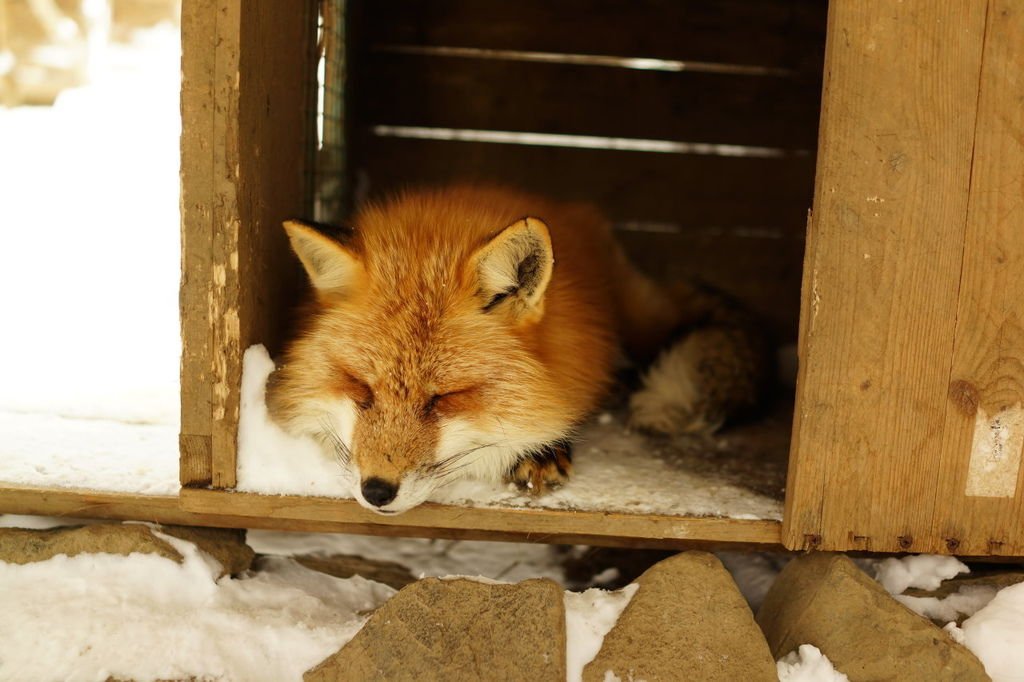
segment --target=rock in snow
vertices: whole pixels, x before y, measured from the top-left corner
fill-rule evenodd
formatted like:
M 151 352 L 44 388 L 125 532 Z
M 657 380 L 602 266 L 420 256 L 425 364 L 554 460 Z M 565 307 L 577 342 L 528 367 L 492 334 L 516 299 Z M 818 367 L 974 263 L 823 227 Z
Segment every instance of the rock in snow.
M 757 619 L 766 635 L 773 654 L 782 656 L 807 643 L 812 643 L 828 656 L 836 668 L 857 681 L 949 680 L 980 681 L 989 679 L 978 659 L 931 622 L 914 613 L 898 602 L 844 555 L 821 553 L 798 557 L 785 567 L 764 601 Z
M 777 681 L 775 662 L 746 602 L 727 571 L 713 555 L 701 552 L 686 552 L 665 560 L 649 569 L 637 581 L 639 588 L 613 628 L 605 637 L 600 652 L 584 670 L 583 680 L 602 682 L 610 674 L 622 680 L 700 680 L 704 682 Z
M 417 580 L 408 568 L 395 562 L 375 560 L 353 555 L 298 555 L 293 557 L 299 563 L 307 568 L 339 578 L 348 578 L 356 576 L 382 583 L 396 589 L 400 589 Z
M 550 580 L 528 580 L 514 585 L 485 583 L 472 580 L 427 578 L 406 587 L 375 612 L 359 633 L 342 649 L 305 675 L 306 682 L 331 682 L 345 680 L 521 680 L 525 682 L 564 681 L 566 677 L 566 650 L 565 617 L 562 588 Z
M 0 561 L 15 564 L 24 564 L 44 561 L 58 555 L 74 556 L 84 553 L 98 553 L 128 555 L 133 553 L 154 554 L 182 563 L 184 557 L 160 535 L 167 535 L 188 541 L 220 563 L 220 575 L 238 574 L 250 567 L 255 553 L 245 544 L 245 530 L 240 530 L 170 526 L 157 527 L 141 523 L 110 523 L 89 525 L 78 527 L 60 527 L 44 530 L 29 530 L 18 528 L 0 528 Z

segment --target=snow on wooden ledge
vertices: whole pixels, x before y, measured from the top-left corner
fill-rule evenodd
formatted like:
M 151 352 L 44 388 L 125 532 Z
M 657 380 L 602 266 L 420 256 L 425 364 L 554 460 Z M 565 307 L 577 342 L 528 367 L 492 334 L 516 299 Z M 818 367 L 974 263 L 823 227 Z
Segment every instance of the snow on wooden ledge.
M 512 486 L 460 480 L 434 492 L 431 502 L 477 508 L 552 510 L 751 520 L 781 520 L 789 424 L 783 416 L 729 431 L 717 438 L 654 439 L 625 429 L 620 415 L 603 414 L 583 428 L 575 446 L 574 475 L 565 487 L 534 498 Z M 268 418 L 264 398 L 264 384 L 275 366 L 262 346 L 254 346 L 245 353 L 240 415 L 237 490 L 272 495 L 294 495 L 352 499 L 349 483 L 337 463 L 326 457 L 312 441 L 290 437 Z

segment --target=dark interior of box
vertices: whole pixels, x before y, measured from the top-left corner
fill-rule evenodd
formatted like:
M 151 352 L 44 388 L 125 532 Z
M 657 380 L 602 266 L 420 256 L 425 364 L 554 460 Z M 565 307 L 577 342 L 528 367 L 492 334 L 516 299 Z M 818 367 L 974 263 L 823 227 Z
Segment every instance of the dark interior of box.
M 806 220 L 813 193 L 826 18 L 826 1 L 756 0 L 582 0 L 495 2 L 464 0 L 337 0 L 321 3 L 321 133 L 315 165 L 316 218 L 338 221 L 362 200 L 407 186 L 469 180 L 507 183 L 554 197 L 593 202 L 609 216 L 633 261 L 660 280 L 694 278 L 730 293 L 762 317 L 765 330 L 781 348 L 796 341 Z M 772 457 L 783 470 L 788 441 L 772 437 Z M 783 387 L 775 417 L 791 408 Z M 788 415 L 776 430 L 788 434 Z

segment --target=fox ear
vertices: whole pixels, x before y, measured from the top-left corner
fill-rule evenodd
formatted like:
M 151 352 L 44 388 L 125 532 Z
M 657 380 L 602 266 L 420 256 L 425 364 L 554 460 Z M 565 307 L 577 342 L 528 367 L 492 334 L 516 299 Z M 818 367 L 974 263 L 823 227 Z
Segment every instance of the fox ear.
M 500 307 L 508 310 L 520 321 L 536 321 L 543 313 L 544 295 L 551 277 L 554 262 L 549 230 L 543 221 L 528 216 L 507 227 L 474 254 L 470 263 L 475 270 L 484 311 L 489 312 Z
M 363 266 L 356 254 L 337 241 L 329 237 L 310 224 L 294 220 L 288 220 L 283 223 L 291 244 L 292 248 L 302 263 L 317 293 L 341 293 L 353 287 L 363 270 Z

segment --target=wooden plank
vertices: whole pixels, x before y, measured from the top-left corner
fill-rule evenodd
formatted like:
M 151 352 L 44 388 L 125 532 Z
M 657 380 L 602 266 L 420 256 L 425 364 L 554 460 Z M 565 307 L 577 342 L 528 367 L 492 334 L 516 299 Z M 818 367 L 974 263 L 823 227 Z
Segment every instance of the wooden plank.
M 637 265 L 660 281 L 670 283 L 686 279 L 697 279 L 733 296 L 766 322 L 774 341 L 780 343 L 795 342 L 797 334 L 804 245 L 802 235 L 789 234 L 779 230 L 746 231 L 738 230 L 695 229 L 681 233 L 618 231 L 617 238 Z
M 883 551 L 948 552 L 946 545 L 932 533 L 932 516 L 938 494 L 936 456 L 941 446 L 958 292 L 985 17 L 984 3 L 924 0 L 887 1 L 833 0 L 830 10 L 817 184 L 802 302 L 801 361 L 783 538 L 787 548 Z
M 382 194 L 410 185 L 447 183 L 456 180 L 502 182 L 557 198 L 592 202 L 617 221 L 646 221 L 678 224 L 687 227 L 774 227 L 802 233 L 813 186 L 814 163 L 811 157 L 762 158 L 642 152 L 378 137 L 361 137 L 354 141 L 357 146 L 353 162 L 358 173 L 364 174 L 372 196 Z
M 812 150 L 816 143 L 820 96 L 820 76 L 802 79 L 692 72 L 670 72 L 560 64 L 371 52 L 356 56 L 353 61 L 363 87 L 355 101 L 354 116 L 361 125 L 382 124 L 518 131 L 709 142 Z
M 326 498 L 260 495 L 234 492 L 192 489 L 181 492 L 182 509 L 199 513 L 226 513 L 269 520 L 299 520 L 347 523 L 374 532 L 379 528 L 400 528 L 407 532 L 443 535 L 451 530 L 496 533 L 523 541 L 555 543 L 580 542 L 586 544 L 643 547 L 683 547 L 695 542 L 762 544 L 777 544 L 779 523 L 775 521 L 677 517 L 612 513 L 454 507 L 428 503 L 397 516 L 384 516 L 367 510 L 352 500 L 334 500 Z
M 237 194 L 239 142 L 238 125 L 239 99 L 239 73 L 241 0 L 219 0 L 208 12 L 214 15 L 217 28 L 215 39 L 214 90 L 213 173 L 211 270 L 210 274 L 209 319 L 212 330 L 212 344 L 209 369 L 212 381 L 212 484 L 219 487 L 232 487 L 235 481 L 234 444 L 238 396 L 235 388 L 239 349 L 238 269 L 229 265 L 237 262 L 240 223 Z
M 983 57 L 962 274 L 960 285 L 955 342 L 948 394 L 938 487 L 941 492 L 935 511 L 935 533 L 952 552 L 1011 554 L 1024 552 L 1024 489 L 1021 464 L 1024 435 L 1024 151 L 1024 7 L 1010 0 L 989 0 Z
M 0 513 L 146 521 L 189 525 L 422 537 L 681 549 L 699 547 L 779 549 L 779 521 L 634 516 L 617 514 L 523 510 L 467 509 L 428 504 L 393 518 L 367 511 L 351 500 L 256 495 L 201 489 L 183 489 L 181 497 L 136 495 L 71 489 L 5 486 L 0 489 Z
M 753 64 L 803 70 L 820 69 L 822 37 L 826 3 L 818 0 L 795 2 L 786 0 L 618 0 L 595 2 L 588 0 L 530 0 L 479 2 L 472 0 L 352 0 L 365 8 L 367 21 L 363 29 L 371 43 L 482 47 L 498 49 L 676 59 L 733 64 Z
M 181 147 L 181 243 L 182 265 L 180 296 L 180 311 L 182 340 L 181 375 L 181 450 L 180 479 L 183 485 L 207 485 L 212 477 L 212 463 L 209 442 L 212 431 L 211 332 L 209 309 L 212 270 L 210 260 L 213 236 L 212 212 L 213 202 L 213 152 L 215 104 L 213 94 L 216 22 L 207 9 L 207 4 L 193 0 L 186 0 L 182 6 L 182 74 L 181 97 L 182 124 Z
M 280 224 L 285 218 L 309 214 L 305 168 L 312 142 L 315 60 L 314 3 L 304 3 L 301 8 L 283 4 L 260 5 L 259 11 L 239 12 L 238 4 L 232 4 L 227 21 L 237 28 L 237 46 L 226 39 L 217 48 L 224 53 L 225 70 L 231 73 L 232 89 L 225 96 L 228 117 L 223 156 L 217 158 L 224 211 L 218 218 L 213 249 L 214 322 L 213 486 L 223 488 L 235 486 L 242 353 L 250 344 L 263 343 L 276 350 L 301 283 L 300 269 L 291 256 Z

